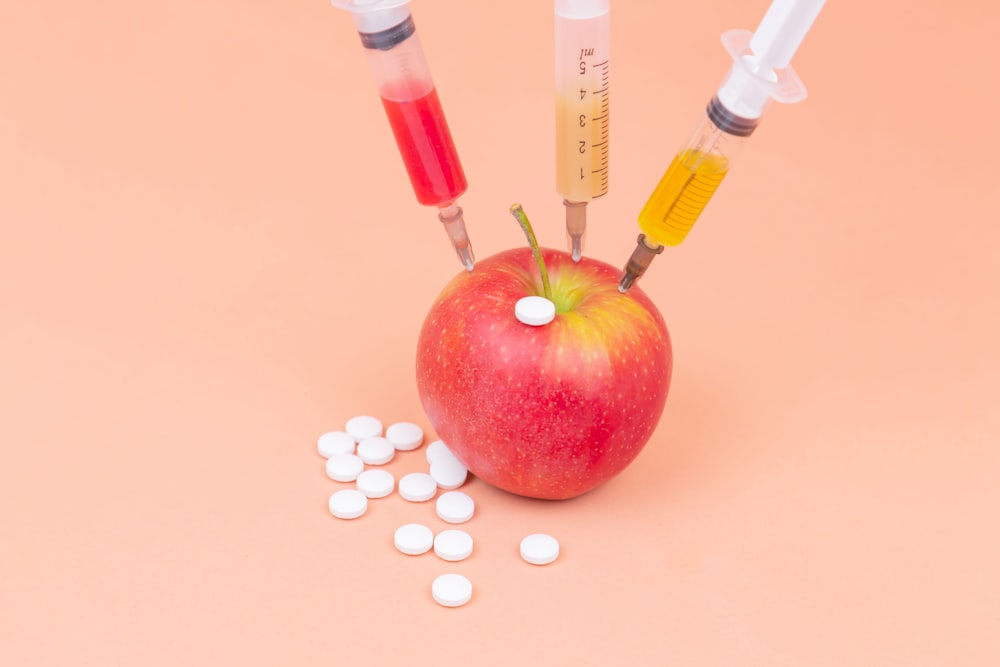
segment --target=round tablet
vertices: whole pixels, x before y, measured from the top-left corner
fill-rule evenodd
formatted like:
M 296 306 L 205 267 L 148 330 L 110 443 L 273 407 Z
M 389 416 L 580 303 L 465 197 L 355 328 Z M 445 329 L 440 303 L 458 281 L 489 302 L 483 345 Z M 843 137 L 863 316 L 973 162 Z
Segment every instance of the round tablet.
M 441 440 L 437 440 L 429 444 L 425 452 L 426 459 L 429 464 L 438 458 L 445 455 L 452 455 L 446 444 Z
M 357 416 L 346 421 L 345 430 L 357 443 L 369 437 L 381 436 L 383 427 L 382 422 L 372 416 Z
M 438 533 L 434 540 L 434 550 L 436 554 L 444 560 L 451 561 L 458 561 L 466 559 L 471 555 L 473 548 L 473 541 L 471 536 L 463 530 L 451 529 Z
M 362 440 L 358 443 L 357 450 L 357 454 L 364 463 L 371 465 L 382 465 L 391 461 L 394 457 L 395 453 L 395 449 L 389 440 L 380 436 L 374 436 Z
M 364 463 L 361 458 L 353 454 L 333 454 L 327 459 L 326 468 L 327 475 L 333 480 L 341 482 L 348 482 L 356 480 L 358 476 L 364 469 Z
M 408 555 L 419 555 L 427 552 L 433 547 L 434 537 L 432 530 L 428 527 L 421 524 L 412 523 L 404 525 L 400 527 L 395 531 L 394 538 L 395 547 L 401 552 Z
M 414 472 L 406 475 L 401 478 L 399 482 L 399 493 L 406 500 L 413 502 L 423 502 L 432 499 L 435 495 L 438 489 L 437 484 L 428 473 Z
M 436 459 L 430 464 L 430 474 L 440 488 L 447 490 L 457 489 L 464 484 L 467 478 L 468 470 L 457 458 L 450 454 Z
M 353 438 L 345 432 L 339 431 L 326 432 L 318 438 L 317 447 L 319 454 L 326 458 L 328 458 L 334 454 L 354 454 L 355 442 Z
M 367 508 L 368 500 L 366 496 L 359 491 L 352 489 L 343 489 L 332 494 L 329 500 L 329 507 L 330 511 L 335 517 L 343 519 L 353 519 L 359 517 L 364 514 Z
M 357 479 L 357 487 L 367 498 L 381 498 L 389 495 L 393 490 L 395 486 L 395 480 L 392 474 L 386 470 L 378 469 L 372 469 L 361 472 Z
M 526 536 L 521 542 L 520 547 L 520 553 L 522 558 L 529 563 L 537 565 L 543 565 L 551 563 L 556 560 L 559 554 L 559 542 L 552 536 L 545 534 L 534 534 Z
M 410 451 L 418 448 L 423 443 L 424 433 L 420 426 L 414 423 L 408 422 L 398 422 L 389 426 L 386 431 L 385 436 L 393 445 L 398 451 Z
M 542 296 L 527 296 L 518 300 L 515 305 L 515 316 L 522 323 L 533 326 L 541 326 L 550 322 L 554 319 L 556 312 L 555 304 L 550 300 Z
M 440 518 L 449 523 L 456 524 L 463 523 L 471 519 L 474 513 L 475 508 L 475 504 L 472 498 L 468 495 L 459 491 L 449 491 L 439 496 L 436 502 L 436 512 Z
M 472 585 L 469 579 L 461 575 L 452 573 L 439 576 L 432 582 L 432 595 L 435 601 L 446 607 L 456 607 L 464 605 L 472 598 Z

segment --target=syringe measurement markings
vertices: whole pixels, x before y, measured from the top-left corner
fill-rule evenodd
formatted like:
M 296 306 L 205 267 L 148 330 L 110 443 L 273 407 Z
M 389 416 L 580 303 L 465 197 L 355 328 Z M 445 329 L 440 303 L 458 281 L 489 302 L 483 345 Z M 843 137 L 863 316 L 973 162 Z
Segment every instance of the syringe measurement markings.
M 581 122 L 579 126 L 581 134 L 576 135 L 579 150 L 572 150 L 576 157 L 573 161 L 579 169 L 579 177 L 582 182 L 584 173 L 592 173 L 591 190 L 597 189 L 599 193 L 591 194 L 590 199 L 607 194 L 609 107 L 609 58 L 595 62 L 594 57 L 597 45 L 584 47 L 579 50 L 579 75 L 587 74 L 592 85 L 579 88 L 579 101 L 583 109 L 589 107 L 590 113 L 585 116 L 581 113 L 581 118 L 587 117 L 586 126 Z M 599 143 L 594 143 L 592 139 L 599 139 Z M 597 82 L 598 88 L 590 87 Z M 585 169 L 588 162 L 591 168 Z
M 699 179 L 696 171 L 686 178 L 677 196 L 663 215 L 661 220 L 664 227 L 686 235 L 712 196 L 724 174 L 720 175 L 717 180 L 708 178 L 703 173 Z

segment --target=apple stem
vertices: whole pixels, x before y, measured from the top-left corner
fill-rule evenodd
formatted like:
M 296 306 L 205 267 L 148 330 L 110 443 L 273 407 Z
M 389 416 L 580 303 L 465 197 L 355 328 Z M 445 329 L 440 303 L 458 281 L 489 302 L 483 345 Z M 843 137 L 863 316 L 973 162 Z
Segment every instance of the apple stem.
M 516 203 L 511 206 L 510 211 L 520 225 L 526 236 L 540 271 L 544 297 L 551 301 L 552 297 L 551 288 L 547 271 L 540 249 L 531 224 L 526 215 L 521 204 Z

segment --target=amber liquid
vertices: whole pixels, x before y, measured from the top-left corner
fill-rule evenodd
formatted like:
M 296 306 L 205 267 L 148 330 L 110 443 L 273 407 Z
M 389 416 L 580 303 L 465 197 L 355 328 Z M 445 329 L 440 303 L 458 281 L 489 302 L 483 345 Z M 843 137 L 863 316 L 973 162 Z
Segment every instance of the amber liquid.
M 557 191 L 565 200 L 583 202 L 603 196 L 608 192 L 609 157 L 608 153 L 609 103 L 606 92 L 599 94 L 586 93 L 585 99 L 579 99 L 581 95 L 574 89 L 556 97 L 557 127 L 556 131 Z
M 729 161 L 723 156 L 687 148 L 676 156 L 640 213 L 638 219 L 639 227 L 649 239 L 660 245 L 678 245 L 683 241 L 728 171 Z

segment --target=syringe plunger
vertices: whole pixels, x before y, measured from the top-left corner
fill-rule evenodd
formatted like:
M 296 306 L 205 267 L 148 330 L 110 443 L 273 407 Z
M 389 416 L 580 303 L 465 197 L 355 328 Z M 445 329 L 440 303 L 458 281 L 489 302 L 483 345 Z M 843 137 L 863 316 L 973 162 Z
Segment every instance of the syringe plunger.
M 771 99 L 784 103 L 796 103 L 806 98 L 806 89 L 790 64 L 791 59 L 803 40 L 826 0 L 774 0 L 755 32 L 741 29 L 727 31 L 722 36 L 722 42 L 733 59 L 733 66 L 717 93 L 723 105 L 736 115 L 748 119 L 760 118 Z

